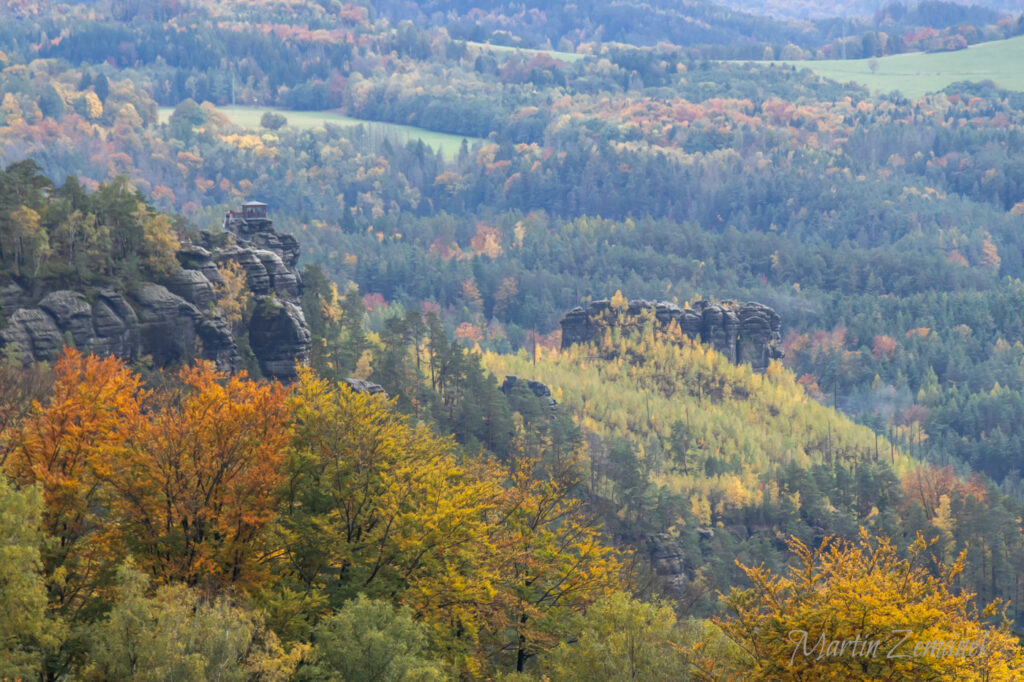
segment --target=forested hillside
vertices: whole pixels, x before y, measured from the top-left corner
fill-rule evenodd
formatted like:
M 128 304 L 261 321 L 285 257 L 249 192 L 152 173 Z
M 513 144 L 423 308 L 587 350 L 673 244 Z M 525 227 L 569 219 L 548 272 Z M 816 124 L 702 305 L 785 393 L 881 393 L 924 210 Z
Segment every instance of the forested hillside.
M 1018 16 L 1022 9 L 1019 0 L 980 0 L 968 3 L 939 0 L 925 0 L 921 2 L 902 2 L 898 0 L 882 3 L 859 0 L 842 0 L 825 4 L 811 2 L 807 0 L 725 0 L 720 4 L 734 9 L 755 14 L 782 18 L 811 19 L 830 17 L 843 17 L 850 18 L 875 16 L 880 10 L 917 12 L 935 21 L 947 21 L 956 20 L 963 22 L 973 17 L 990 17 L 998 12 Z
M 149 668 L 157 679 L 620 679 L 723 679 L 797 676 L 785 632 L 829 619 L 846 602 L 867 614 L 893 604 L 873 628 L 915 627 L 915 637 L 990 636 L 993 654 L 984 660 L 895 662 L 877 675 L 1015 679 L 1019 671 L 1024 498 L 1024 93 L 968 79 L 916 100 L 837 83 L 803 69 L 749 60 L 847 58 L 964 48 L 1021 34 L 1021 12 L 1001 5 L 889 4 L 862 17 L 813 17 L 802 3 L 765 4 L 692 2 L 474 3 L 238 0 L 5 3 L 0 8 L 0 460 L 0 562 L 14 579 L 0 588 L 0 677 L 127 679 Z M 563 344 L 558 323 L 567 310 L 602 298 L 621 317 L 631 297 L 685 304 L 760 301 L 780 314 L 782 358 L 759 372 L 642 315 L 583 345 Z M 234 212 L 246 201 L 265 202 L 275 229 L 256 237 Z M 362 119 L 367 126 L 311 125 L 299 113 Z M 467 139 L 445 155 L 427 144 L 435 132 Z M 235 125 L 221 110 L 233 104 L 254 110 L 252 126 Z

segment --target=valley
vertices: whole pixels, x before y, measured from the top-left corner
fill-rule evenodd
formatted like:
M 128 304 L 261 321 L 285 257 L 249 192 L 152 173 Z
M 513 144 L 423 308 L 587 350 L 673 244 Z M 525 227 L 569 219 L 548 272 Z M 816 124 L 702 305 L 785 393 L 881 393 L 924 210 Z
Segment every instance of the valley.
M 449 680 L 1022 679 L 1024 669 L 1024 150 L 1024 11 L 997 0 L 971 5 L 935 0 L 812 6 L 803 0 L 510 2 L 353 0 L 52 0 L 0 4 L 0 575 L 0 679 Z M 986 656 L 818 657 L 810 642 L 880 641 L 909 629 L 912 642 L 986 642 Z

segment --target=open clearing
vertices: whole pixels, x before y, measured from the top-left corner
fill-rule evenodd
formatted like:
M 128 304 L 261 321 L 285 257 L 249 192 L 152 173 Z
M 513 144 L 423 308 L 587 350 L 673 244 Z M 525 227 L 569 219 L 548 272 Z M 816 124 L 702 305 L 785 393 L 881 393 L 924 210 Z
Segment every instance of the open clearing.
M 911 53 L 877 58 L 877 72 L 872 73 L 868 59 L 854 60 L 820 60 L 775 61 L 771 63 L 790 65 L 810 69 L 822 76 L 841 82 L 852 81 L 883 93 L 898 91 L 904 96 L 913 99 L 941 90 L 953 82 L 991 80 L 1004 89 L 1024 91 L 1024 35 L 1009 39 L 977 44 L 960 51 L 936 53 Z
M 288 110 L 260 107 L 226 106 L 217 108 L 234 123 L 245 128 L 255 130 L 260 128 L 260 119 L 265 113 L 274 112 L 285 116 L 290 126 L 306 129 L 322 127 L 326 123 L 347 127 L 362 125 L 372 132 L 377 132 L 391 140 L 403 144 L 411 140 L 420 140 L 435 150 L 440 150 L 443 156 L 449 159 L 456 155 L 464 138 L 470 147 L 482 138 L 460 136 L 432 131 L 412 126 L 358 119 L 327 111 L 308 111 Z M 159 122 L 166 123 L 174 109 L 170 107 L 160 107 L 159 112 Z
M 513 46 L 506 46 L 480 42 L 466 41 L 467 46 L 480 50 L 489 50 L 500 56 L 509 57 L 519 54 L 525 57 L 531 57 L 546 53 L 554 59 L 569 63 L 579 61 L 588 55 L 551 50 L 543 50 L 527 48 L 521 48 Z

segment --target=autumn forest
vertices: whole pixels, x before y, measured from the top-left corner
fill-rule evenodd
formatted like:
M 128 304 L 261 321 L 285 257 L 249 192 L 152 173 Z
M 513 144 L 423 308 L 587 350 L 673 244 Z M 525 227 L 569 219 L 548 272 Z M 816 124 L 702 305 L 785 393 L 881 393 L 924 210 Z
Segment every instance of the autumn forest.
M 815 62 L 870 64 L 888 58 L 970 55 L 977 44 L 1019 49 L 1024 19 L 1014 2 L 835 2 L 830 9 L 800 0 L 500 2 L 285 0 L 10 0 L 0 3 L 0 680 L 576 680 L 1021 679 L 1024 662 L 1024 93 L 972 72 L 918 99 L 817 75 Z M 782 320 L 771 360 L 755 368 L 710 334 L 688 334 L 637 299 L 728 312 L 756 300 Z M 569 309 L 606 300 L 582 343 L 565 343 L 560 322 Z

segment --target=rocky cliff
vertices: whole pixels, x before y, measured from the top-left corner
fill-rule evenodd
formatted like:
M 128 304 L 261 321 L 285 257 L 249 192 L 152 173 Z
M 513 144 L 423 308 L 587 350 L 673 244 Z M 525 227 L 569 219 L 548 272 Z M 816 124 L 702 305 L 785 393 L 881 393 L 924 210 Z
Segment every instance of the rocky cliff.
M 244 269 L 247 286 L 256 303 L 247 327 L 251 347 L 264 376 L 286 380 L 294 379 L 296 362 L 308 363 L 311 336 L 299 303 L 301 279 L 296 267 L 300 248 L 293 237 L 275 232 L 270 221 L 263 219 L 256 230 L 237 230 L 237 242 L 215 248 L 209 235 L 204 235 L 205 245 L 185 244 L 176 255 L 181 267 L 159 282 L 142 282 L 124 292 L 108 288 L 84 292 L 69 290 L 50 291 L 36 300 L 14 282 L 0 288 L 0 345 L 22 362 L 53 361 L 66 344 L 98 355 L 117 355 L 130 363 L 148 355 L 162 367 L 199 357 L 213 361 L 222 370 L 236 370 L 241 364 L 237 341 L 221 311 L 215 305 L 215 286 L 221 283 L 218 267 L 232 260 Z
M 619 314 L 607 299 L 590 303 L 586 308 L 578 307 L 569 311 L 560 322 L 562 329 L 562 347 L 567 348 L 574 344 L 599 341 L 605 328 L 611 325 L 635 322 L 651 312 L 662 328 L 675 321 L 684 335 L 711 346 L 737 364 L 748 363 L 757 371 L 765 371 L 771 359 L 782 358 L 780 330 L 781 320 L 778 314 L 768 306 L 751 302 L 740 304 L 729 301 L 718 303 L 699 301 L 690 308 L 684 308 L 669 302 L 654 302 L 643 300 L 629 300 L 628 307 Z

